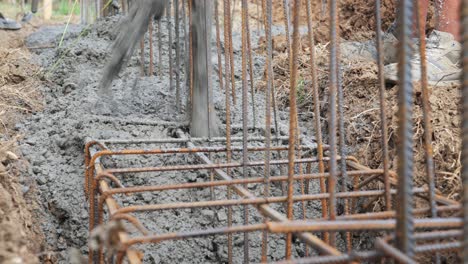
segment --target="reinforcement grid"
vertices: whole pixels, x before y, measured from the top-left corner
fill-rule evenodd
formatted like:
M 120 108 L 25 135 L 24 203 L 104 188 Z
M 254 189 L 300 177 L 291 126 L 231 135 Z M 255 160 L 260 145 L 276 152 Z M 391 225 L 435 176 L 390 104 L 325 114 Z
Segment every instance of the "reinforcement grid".
M 90 243 L 89 262 L 94 262 L 141 263 L 145 253 L 143 244 L 172 243 L 177 240 L 188 241 L 199 238 L 222 240 L 221 250 L 227 252 L 227 258 L 219 262 L 238 263 L 279 261 L 283 263 L 326 263 L 375 262 L 393 259 L 398 262 L 413 263 L 421 256 L 427 256 L 425 260 L 440 263 L 442 258 L 468 259 L 466 226 L 460 203 L 439 195 L 435 187 L 432 151 L 432 135 L 428 94 L 424 33 L 420 22 L 419 36 L 422 79 L 421 83 L 427 184 L 414 186 L 412 101 L 413 85 L 411 73 L 412 41 L 412 17 L 417 15 L 417 1 L 399 0 L 399 67 L 398 124 L 397 171 L 390 171 L 385 98 L 380 0 L 369 3 L 375 5 L 376 36 L 381 132 L 382 168 L 372 169 L 360 164 L 358 159 L 346 154 L 343 115 L 343 89 L 340 78 L 338 1 L 330 0 L 321 7 L 329 13 L 329 92 L 327 113 L 328 127 L 326 144 L 323 136 L 320 118 L 311 119 L 316 133 L 312 143 L 298 133 L 297 105 L 298 67 L 299 30 L 300 18 L 306 17 L 307 32 L 304 36 L 310 48 L 311 103 L 316 118 L 322 116 L 318 87 L 311 0 L 283 1 L 285 29 L 290 70 L 289 101 L 289 132 L 279 137 L 272 59 L 272 25 L 273 17 L 272 0 L 256 1 L 256 16 L 247 10 L 251 1 L 241 0 L 242 65 L 234 65 L 233 53 L 232 14 L 235 5 L 231 0 L 217 1 L 202 0 L 194 1 L 173 0 L 169 6 L 167 25 L 170 43 L 175 42 L 175 55 L 169 47 L 170 81 L 178 105 L 182 103 L 183 87 L 191 97 L 194 83 L 191 75 L 194 71 L 191 22 L 194 5 L 212 8 L 215 32 L 218 66 L 217 73 L 207 72 L 219 79 L 220 88 L 208 82 L 208 109 L 212 108 L 211 89 L 221 89 L 225 92 L 226 124 L 224 137 L 192 138 L 180 128 L 175 129 L 172 138 L 140 140 L 89 140 L 85 149 L 86 164 L 85 187 L 89 200 L 90 234 L 106 225 L 110 234 L 102 235 L 98 244 Z M 248 113 L 249 88 L 253 95 L 251 28 L 254 23 L 265 39 L 265 119 L 261 137 L 249 132 L 247 119 L 257 113 Z M 151 230 L 145 222 L 149 218 L 162 217 L 164 211 L 185 211 L 207 216 L 208 224 L 194 224 L 187 229 L 170 232 Z M 234 68 L 242 66 L 242 115 L 241 136 L 232 136 L 231 104 L 236 104 Z M 153 74 L 153 39 L 159 39 L 157 46 L 162 47 L 161 38 L 153 37 L 153 23 L 149 23 L 150 59 L 148 70 L 142 62 L 142 74 Z M 465 80 L 463 84 L 463 109 L 468 111 L 468 84 Z M 467 163 L 468 137 L 463 137 L 462 165 Z M 369 209 L 378 198 L 385 204 L 380 210 Z M 186 75 L 179 74 L 182 57 L 187 62 Z M 468 134 L 468 116 L 463 116 L 463 134 Z M 463 166 L 462 176 L 465 190 L 468 176 L 467 167 Z M 156 179 L 172 177 L 173 183 L 160 184 Z M 181 199 L 158 199 L 153 198 L 160 194 L 167 197 L 179 195 Z M 426 207 L 414 208 L 415 199 L 422 199 Z M 463 25 L 468 12 L 468 5 L 463 1 Z M 367 237 L 369 246 L 365 250 L 359 244 Z M 175 39 L 172 39 L 172 20 L 175 24 Z M 273 260 L 271 250 L 281 251 Z M 463 46 L 463 60 L 467 55 L 468 47 Z M 463 79 L 468 75 L 468 68 L 463 67 Z M 156 27 L 160 35 L 162 24 L 158 21 Z M 128 2 L 121 3 L 125 14 Z M 136 200 L 128 197 L 139 196 L 147 198 Z M 128 182 L 128 178 L 145 180 Z M 467 26 L 462 33 L 465 40 Z M 143 40 L 140 48 L 145 49 Z

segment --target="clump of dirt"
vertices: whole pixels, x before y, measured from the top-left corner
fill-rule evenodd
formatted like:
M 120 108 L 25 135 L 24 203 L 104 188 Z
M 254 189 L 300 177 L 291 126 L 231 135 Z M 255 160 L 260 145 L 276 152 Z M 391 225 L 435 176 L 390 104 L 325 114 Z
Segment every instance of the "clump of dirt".
M 34 195 L 29 187 L 23 187 L 20 183 L 20 172 L 25 169 L 26 164 L 18 158 L 14 152 L 14 140 L 6 142 L 0 142 L 0 263 L 38 263 L 38 259 L 36 253 L 42 251 L 41 246 L 42 235 L 40 230 L 37 225 L 36 218 L 32 210 L 36 208 L 34 201 Z
M 345 39 L 359 41 L 366 40 L 372 37 L 375 31 L 375 8 L 373 3 L 359 2 L 360 3 L 350 0 L 340 1 L 340 28 L 341 36 Z M 381 4 L 382 30 L 387 30 L 393 22 L 395 18 L 396 4 L 394 0 L 384 0 Z
M 23 24 L 21 30 L 18 31 L 0 30 L 0 47 L 7 49 L 17 49 L 24 46 L 25 38 L 30 34 L 36 30 L 36 26 L 40 24 L 41 23 L 37 19 L 33 19 L 29 24 Z
M 370 39 L 374 34 L 375 28 L 375 18 L 374 5 L 364 1 L 344 0 L 346 1 L 339 1 L 339 25 L 342 38 L 346 40 L 353 40 L 357 41 Z M 329 36 L 328 6 L 322 6 L 321 1 L 312 1 L 312 18 L 315 24 L 315 30 L 317 41 L 322 43 L 329 42 Z M 382 28 L 384 31 L 388 29 L 395 19 L 397 1 L 393 0 L 383 0 L 381 4 Z M 284 25 L 284 9 L 282 1 L 274 1 L 273 6 L 273 23 L 277 25 Z M 301 2 L 300 25 L 307 25 L 307 12 L 305 0 Z M 429 19 L 433 18 L 430 12 Z

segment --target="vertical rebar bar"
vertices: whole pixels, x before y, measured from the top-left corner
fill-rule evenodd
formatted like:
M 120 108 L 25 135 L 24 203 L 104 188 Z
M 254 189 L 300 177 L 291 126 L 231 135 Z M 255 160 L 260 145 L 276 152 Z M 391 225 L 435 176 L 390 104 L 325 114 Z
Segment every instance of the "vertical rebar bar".
M 336 97 L 338 82 L 337 58 L 338 46 L 337 34 L 338 22 L 337 5 L 336 0 L 330 0 L 329 12 L 330 26 L 330 38 L 331 42 L 330 49 L 330 66 L 329 75 L 330 80 L 329 93 L 330 93 L 329 100 L 329 146 L 330 144 L 329 150 L 330 154 L 328 187 L 329 197 L 329 220 L 336 220 L 336 193 L 337 161 L 337 144 L 336 140 L 337 126 L 337 120 Z M 330 245 L 335 246 L 335 234 L 330 232 Z
M 461 134 L 462 138 L 462 142 L 461 165 L 462 163 L 461 177 L 463 185 L 462 193 L 464 225 L 463 224 L 462 253 L 462 259 L 463 263 L 468 263 L 468 0 L 463 0 L 461 4 L 461 36 L 463 48 L 462 51 L 461 58 L 463 70 L 462 77 L 462 96 L 461 100 L 462 110 L 462 129 Z
M 283 5 L 283 11 L 285 27 L 285 31 L 287 43 L 287 53 L 289 61 L 289 69 L 291 72 L 291 61 L 292 57 L 291 52 L 291 41 L 290 26 L 290 22 L 289 9 L 288 11 L 289 5 L 289 0 L 284 0 L 282 1 Z
M 145 64 L 145 59 L 144 50 L 145 46 L 144 39 L 144 34 L 142 38 L 140 41 L 140 73 L 141 76 L 145 76 L 145 68 L 144 70 Z
M 257 127 L 256 126 L 256 106 L 254 96 L 255 95 L 254 90 L 254 81 L 253 60 L 252 55 L 251 40 L 251 36 L 249 22 L 248 15 L 247 16 L 246 28 L 247 34 L 247 49 L 249 65 L 249 69 L 250 85 L 251 89 L 250 89 L 252 105 L 252 110 L 253 120 L 252 118 L 253 124 L 253 128 Z M 246 7 L 247 11 L 247 14 L 249 13 L 248 8 L 248 2 Z
M 154 61 L 153 39 L 153 19 L 150 19 L 149 24 L 149 40 L 150 52 L 149 57 L 150 55 L 149 62 L 149 70 L 148 75 L 151 76 L 153 75 L 154 71 L 154 64 L 153 66 Z
M 180 35 L 179 8 L 179 0 L 174 0 L 175 26 L 175 33 L 176 55 L 175 67 L 176 81 L 176 108 L 177 108 L 179 112 L 181 109 L 180 105 L 181 101 L 180 94 Z
M 293 218 L 293 203 L 294 183 L 293 178 L 294 176 L 296 148 L 297 124 L 297 111 L 296 96 L 297 74 L 297 64 L 299 40 L 299 16 L 300 0 L 294 0 L 293 25 L 293 31 L 292 56 L 291 61 L 290 90 L 289 94 L 290 108 L 289 133 L 288 162 L 288 183 L 287 206 L 287 218 L 291 221 Z M 292 254 L 292 233 L 288 233 L 286 243 L 286 259 L 290 259 Z
M 319 173 L 325 173 L 325 168 L 323 160 L 323 144 L 321 123 L 319 90 L 317 72 L 317 68 L 316 51 L 314 37 L 314 31 L 312 17 L 312 9 L 311 0 L 306 0 L 306 5 L 308 22 L 308 38 L 310 49 L 310 62 L 311 66 L 312 86 L 312 92 L 314 108 L 314 125 L 316 138 L 317 148 L 318 165 Z M 322 218 L 328 218 L 328 205 L 326 199 L 321 199 L 322 213 Z M 320 178 L 320 189 L 322 193 L 327 193 L 325 178 Z M 324 241 L 328 243 L 329 241 L 328 233 L 324 233 Z
M 189 67 L 189 56 L 188 45 L 189 47 L 188 41 L 189 41 L 187 33 L 188 32 L 187 28 L 186 7 L 185 0 L 181 0 L 181 12 L 183 28 L 183 34 L 184 38 L 183 47 L 183 54 L 185 54 L 184 59 L 185 68 L 184 77 L 184 83 L 186 88 L 189 87 L 189 81 L 188 77 Z
M 411 65 L 412 51 L 412 27 L 414 2 L 411 0 L 399 0 L 398 22 L 399 32 L 398 36 L 399 42 L 398 85 L 399 84 L 398 102 L 399 106 L 398 117 L 399 124 L 398 133 L 399 143 L 397 148 L 398 162 L 398 189 L 397 200 L 399 205 L 396 209 L 397 217 L 396 244 L 400 251 L 412 259 L 414 254 L 413 223 L 413 216 L 412 212 L 413 200 L 412 194 L 413 162 L 413 142 L 412 119 L 412 102 L 413 90 Z
M 424 146 L 426 163 L 427 183 L 429 188 L 428 197 L 431 210 L 431 217 L 437 217 L 435 198 L 434 165 L 432 142 L 432 136 L 431 109 L 429 101 L 429 95 L 427 71 L 426 46 L 425 29 L 425 16 L 423 17 L 417 0 L 415 2 L 415 9 L 417 12 L 417 22 L 419 45 L 419 53 L 421 62 L 420 66 L 421 74 L 422 105 L 424 133 Z
M 158 37 L 158 76 L 161 76 L 162 72 L 162 31 L 161 20 L 160 18 L 157 22 L 158 32 L 157 31 Z
M 256 10 L 257 29 L 257 34 L 259 37 L 260 33 L 261 25 L 261 21 L 260 10 L 258 2 L 259 0 L 255 0 Z M 259 1 L 263 1 L 264 0 L 262 0 Z
M 169 62 L 168 60 L 169 66 L 169 76 L 170 90 L 172 91 L 174 90 L 173 79 L 173 68 L 172 49 L 172 40 L 173 42 L 172 35 L 172 0 L 168 0 L 167 9 L 167 16 L 166 14 L 167 20 L 167 29 L 169 38 L 168 43 L 168 54 Z
M 386 210 L 390 211 L 392 207 L 392 199 L 390 191 L 389 167 L 389 163 L 388 138 L 388 127 L 386 117 L 386 106 L 384 70 L 383 62 L 384 58 L 381 28 L 381 13 L 380 9 L 381 5 L 381 0 L 376 0 L 375 3 L 376 36 L 377 60 L 378 69 L 379 91 L 380 116 L 381 122 L 381 137 L 382 153 L 383 171 L 385 195 L 385 200 Z
M 271 149 L 271 95 L 272 85 L 273 81 L 272 76 L 273 76 L 272 55 L 273 57 L 272 48 L 272 34 L 271 30 L 272 20 L 272 0 L 266 0 L 266 16 L 264 28 L 265 28 L 266 40 L 267 47 L 266 64 L 266 82 L 265 100 L 266 104 L 265 109 L 265 145 L 266 149 L 265 154 L 265 169 L 264 196 L 265 198 L 269 197 L 270 179 L 271 167 L 270 169 Z M 263 263 L 267 262 L 268 246 L 268 231 L 264 230 L 262 234 L 262 255 L 261 260 Z M 265 222 L 268 220 L 266 216 L 263 221 Z
M 431 217 L 436 218 L 437 214 L 435 198 L 435 178 L 433 153 L 432 144 L 432 134 L 431 113 L 431 109 L 429 101 L 429 97 L 427 73 L 426 46 L 425 28 L 426 20 L 426 16 L 423 16 L 418 1 L 415 1 L 415 8 L 417 17 L 416 21 L 418 30 L 419 48 L 420 62 L 421 80 L 422 102 L 424 137 L 425 163 L 428 188 L 428 199 L 431 211 Z M 435 263 L 440 264 L 440 254 L 436 253 L 435 256 Z
M 216 37 L 217 54 L 218 62 L 218 75 L 220 87 L 220 90 L 223 90 L 223 75 L 222 64 L 221 45 L 220 31 L 219 18 L 219 0 L 215 0 L 215 6 L 214 4 L 215 12 L 215 17 Z
M 127 4 L 127 0 L 122 0 L 122 14 L 125 15 L 127 14 L 127 9 L 128 11 Z
M 230 67 L 230 50 L 232 47 L 229 42 L 230 42 L 229 27 L 230 19 L 228 14 L 230 14 L 230 0 L 224 0 L 223 4 L 224 14 L 224 39 L 225 49 L 224 53 L 225 57 L 225 94 L 226 116 L 226 161 L 231 163 L 231 124 L 230 101 L 231 99 L 229 86 L 231 81 L 229 73 L 231 72 Z M 228 240 L 228 263 L 232 263 L 233 255 L 233 245 L 232 234 L 227 234 Z M 228 223 L 228 227 L 232 227 L 232 207 L 228 205 L 228 214 L 227 218 Z M 227 190 L 227 199 L 231 199 L 231 189 L 228 185 Z M 231 171 L 228 168 L 225 173 L 229 176 Z
M 228 30 L 229 42 L 224 44 L 229 46 L 229 52 L 230 58 L 229 56 L 230 70 L 231 75 L 232 101 L 234 106 L 237 102 L 236 93 L 235 70 L 234 61 L 234 53 L 232 43 L 232 30 L 231 15 L 230 10 L 226 13 L 225 11 L 224 15 L 228 17 L 225 18 L 228 20 L 228 26 L 229 24 Z M 230 1 L 229 3 L 229 8 L 231 8 Z
M 327 4 L 328 6 L 327 0 L 321 0 L 321 18 L 324 19 L 327 13 Z
M 339 142 L 339 154 L 342 158 L 340 160 L 341 184 L 341 192 L 348 192 L 348 183 L 347 166 L 345 157 L 347 156 L 346 151 L 346 139 L 344 123 L 345 116 L 344 113 L 344 99 L 342 81 L 340 54 L 340 50 L 339 23 L 339 17 L 340 16 L 336 15 L 336 26 L 337 24 L 336 33 L 337 37 L 336 42 L 337 48 L 336 52 L 336 56 L 337 96 L 337 108 L 339 117 L 338 120 Z M 349 232 L 345 232 L 345 236 L 347 251 L 350 252 L 352 248 L 351 233 Z M 344 201 L 344 213 L 349 215 L 349 199 L 345 198 Z M 339 8 L 337 5 L 337 11 Z
M 194 70 L 193 59 L 193 40 L 192 42 L 193 37 L 192 26 L 191 26 L 193 22 L 192 13 L 192 2 L 188 0 L 189 27 L 189 78 L 189 96 L 187 96 L 188 100 L 187 110 L 188 109 L 190 110 L 186 111 L 191 115 L 191 112 L 194 110 L 192 109 L 193 103 L 192 105 L 193 99 L 193 89 L 194 81 L 193 74 Z
M 286 36 L 287 48 L 286 47 L 288 59 L 288 69 L 290 74 L 292 65 L 291 60 L 292 60 L 291 51 L 291 45 L 290 24 L 289 9 L 288 11 L 289 4 L 288 6 L 289 1 L 287 0 L 283 0 L 282 3 L 284 19 L 285 32 Z M 275 129 L 278 129 L 277 114 L 277 109 L 275 93 L 274 86 L 273 88 L 273 101 L 274 109 L 275 125 Z M 283 184 L 282 188 L 283 194 L 287 193 L 286 186 Z M 279 158 L 281 158 L 281 153 L 278 153 Z M 276 130 L 277 134 L 280 131 Z M 281 173 L 284 174 L 283 170 Z
M 248 28 L 247 25 L 248 21 L 247 6 L 247 0 L 242 0 L 242 66 L 242 110 L 243 148 L 242 154 L 243 166 L 243 177 L 246 178 L 248 177 L 248 171 L 247 167 L 248 157 L 247 141 L 248 137 L 248 91 L 247 72 L 248 50 L 248 36 L 247 32 Z M 249 233 L 245 231 L 244 236 L 244 263 L 249 263 Z M 244 225 L 247 225 L 249 223 L 249 219 L 248 206 L 244 206 Z M 246 189 L 247 185 L 244 186 Z
M 207 85 L 207 113 L 208 125 L 207 123 L 208 129 L 208 138 L 211 139 L 212 135 L 211 127 L 212 117 L 212 94 L 211 71 L 211 52 L 210 48 L 207 48 L 207 52 L 205 54 L 206 58 L 206 63 Z M 211 47 L 210 44 L 211 40 L 209 36 L 211 36 L 211 14 L 210 9 L 204 17 L 204 30 L 207 36 L 205 40 L 205 47 Z M 205 0 L 204 4 L 205 8 L 213 6 Z M 174 0 L 177 1 L 179 0 Z

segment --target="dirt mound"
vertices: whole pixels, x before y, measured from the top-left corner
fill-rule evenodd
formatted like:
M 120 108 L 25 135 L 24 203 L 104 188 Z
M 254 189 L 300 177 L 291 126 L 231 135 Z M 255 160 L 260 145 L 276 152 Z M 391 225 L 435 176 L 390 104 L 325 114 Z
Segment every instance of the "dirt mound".
M 360 162 L 372 168 L 382 168 L 381 122 L 380 117 L 379 91 L 377 75 L 377 66 L 374 62 L 352 61 L 342 61 L 344 102 L 346 137 L 347 144 L 352 150 L 350 154 L 356 156 Z M 433 142 L 437 189 L 446 196 L 456 200 L 460 199 L 461 184 L 460 179 L 460 105 L 454 102 L 460 102 L 460 86 L 452 87 L 430 87 L 430 103 L 432 110 Z M 415 183 L 420 186 L 425 184 L 426 180 L 423 139 L 421 89 L 418 83 L 415 83 L 414 100 L 415 105 L 413 118 L 414 126 L 415 158 Z M 279 106 L 284 109 L 289 106 L 288 96 L 289 92 L 289 72 L 287 55 L 283 52 L 281 47 L 277 47 L 273 62 L 274 63 L 275 85 Z M 299 107 L 306 113 L 311 111 L 311 94 L 310 89 L 312 81 L 310 76 L 309 49 L 304 44 L 299 59 L 299 84 L 297 88 Z M 389 140 L 388 145 L 390 150 L 391 168 L 396 171 L 395 149 L 396 145 L 397 119 L 396 115 L 398 107 L 397 102 L 398 86 L 387 87 L 386 102 L 387 107 L 386 112 Z M 322 107 L 322 115 L 326 123 L 328 104 L 328 53 L 326 47 L 318 44 L 317 51 L 318 77 Z M 265 82 L 257 84 L 259 89 L 264 89 Z M 328 131 L 322 131 L 326 135 Z
M 342 61 L 342 81 L 344 96 L 345 123 L 347 144 L 352 150 L 350 154 L 356 156 L 363 164 L 373 168 L 382 167 L 379 98 L 377 74 L 377 67 L 375 63 L 366 61 Z M 455 199 L 460 199 L 461 184 L 460 179 L 460 111 L 458 102 L 460 101 L 460 87 L 430 87 L 430 102 L 432 110 L 433 144 L 436 173 L 436 185 L 439 191 L 448 197 Z M 362 41 L 374 37 L 375 21 L 373 10 L 373 5 L 347 0 L 340 3 L 340 18 L 342 22 L 340 26 L 341 36 L 345 39 Z M 285 36 L 273 36 L 273 65 L 275 77 L 274 84 L 280 108 L 285 109 L 289 106 L 289 63 L 286 51 L 287 46 Z M 314 18 L 318 19 L 315 38 L 318 43 L 316 46 L 318 78 L 323 117 L 326 123 L 328 102 L 328 48 L 328 28 L 324 32 L 321 28 L 327 23 L 326 18 L 321 18 L 319 12 L 315 11 Z M 311 80 L 310 49 L 307 38 L 303 36 L 300 43 L 299 66 L 299 80 L 297 90 L 297 96 L 298 104 L 304 115 L 311 112 Z M 423 147 L 423 140 L 421 90 L 418 83 L 415 83 L 414 102 L 414 130 L 416 178 L 416 184 L 421 185 L 425 184 L 425 159 Z M 397 120 L 396 116 L 398 87 L 387 87 L 386 105 L 390 153 L 392 169 L 396 169 L 395 155 Z M 385 30 L 394 22 L 395 1 L 385 0 L 382 4 L 383 29 Z M 280 1 L 274 4 L 278 19 L 274 22 L 282 24 L 282 5 Z M 431 5 L 428 16 L 428 31 L 433 27 L 433 8 Z M 257 88 L 261 90 L 265 88 L 265 82 L 257 82 Z M 262 40 L 259 45 L 259 51 L 264 52 L 266 48 Z M 320 5 L 315 2 L 315 9 L 320 11 Z M 306 15 L 301 13 L 301 20 L 306 21 Z M 328 133 L 324 125 L 324 135 Z
M 355 154 L 361 162 L 372 168 L 382 167 L 380 105 L 378 101 L 379 96 L 377 74 L 377 66 L 372 63 L 354 63 L 344 74 L 343 82 L 345 103 L 345 122 L 347 142 L 355 149 Z M 460 131 L 460 105 L 456 102 L 460 102 L 461 92 L 459 86 L 447 87 L 429 87 L 432 123 L 433 129 L 432 143 L 434 154 L 436 177 L 436 188 L 446 196 L 456 200 L 460 199 L 461 184 L 460 179 L 460 150 L 461 146 Z M 415 182 L 419 187 L 426 184 L 425 156 L 423 139 L 422 104 L 421 86 L 415 82 L 414 87 L 414 108 L 413 120 L 415 167 Z M 398 86 L 387 88 L 386 101 L 387 107 L 386 112 L 387 122 L 389 126 L 388 134 L 389 138 L 388 145 L 390 150 L 391 168 L 396 171 L 395 149 L 396 150 L 398 119 L 396 115 L 398 107 L 397 98 Z
M 374 5 L 365 1 L 360 1 L 346 0 L 344 1 L 339 1 L 338 8 L 339 19 L 340 35 L 344 40 L 354 40 L 358 41 L 368 39 L 374 35 L 375 25 L 375 20 Z M 317 42 L 324 43 L 329 41 L 329 31 L 328 10 L 327 6 L 323 7 L 320 1 L 312 1 L 312 18 L 316 27 L 315 30 Z M 383 0 L 381 4 L 382 28 L 384 31 L 388 29 L 395 19 L 396 9 L 396 0 Z M 273 23 L 279 25 L 284 25 L 284 10 L 282 1 L 273 1 Z M 301 2 L 300 25 L 307 25 L 307 12 L 305 0 Z M 431 12 L 428 19 L 432 18 Z
M 11 134 L 10 130 L 19 119 L 26 114 L 40 110 L 42 103 L 40 99 L 40 94 L 37 88 L 39 80 L 38 74 L 39 66 L 31 65 L 29 53 L 25 50 L 21 49 L 12 49 L 0 48 L 0 94 L 3 94 L 0 98 L 0 118 L 2 125 L 0 128 L 0 134 L 8 135 Z
M 37 253 L 43 251 L 41 247 L 42 236 L 41 231 L 38 226 L 37 219 L 32 211 L 37 208 L 34 199 L 35 199 L 33 187 L 20 183 L 21 179 L 21 172 L 27 169 L 27 165 L 14 154 L 14 141 L 0 142 L 0 263 L 38 263 Z
M 37 75 L 38 67 L 31 64 L 29 52 L 24 49 L 24 37 L 33 30 L 32 26 L 26 25 L 22 30 L 13 32 L 5 31 L 0 31 L 0 169 L 0 263 L 38 263 L 38 253 L 44 251 L 42 247 L 42 233 L 39 227 L 36 214 L 34 212 L 37 208 L 36 204 L 35 183 L 21 175 L 29 169 L 27 162 L 19 158 L 16 149 L 16 141 L 19 137 L 15 128 L 15 124 L 26 115 L 41 109 L 40 95 L 37 89 L 40 83 Z

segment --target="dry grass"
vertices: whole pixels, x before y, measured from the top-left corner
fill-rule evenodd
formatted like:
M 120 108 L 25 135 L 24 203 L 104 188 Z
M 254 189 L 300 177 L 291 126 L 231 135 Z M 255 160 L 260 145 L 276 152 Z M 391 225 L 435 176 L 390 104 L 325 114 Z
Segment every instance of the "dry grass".
M 275 36 L 273 39 L 273 50 L 274 48 L 273 65 L 274 79 L 273 83 L 275 91 L 275 97 L 280 108 L 285 108 L 289 106 L 289 95 L 290 77 L 289 60 L 286 51 L 287 44 L 285 36 Z M 311 90 L 311 85 L 312 81 L 311 77 L 310 50 L 306 37 L 303 37 L 300 44 L 299 65 L 298 70 L 299 76 L 297 90 L 297 96 L 299 108 L 308 108 L 312 106 L 310 103 L 312 101 Z M 319 82 L 319 88 L 322 92 L 326 88 L 326 86 L 328 71 L 327 65 L 328 59 L 328 43 L 324 44 L 319 43 L 315 46 L 317 59 L 317 66 Z M 265 75 L 263 79 L 256 82 L 256 90 L 264 90 L 266 87 Z M 258 53 L 265 54 L 265 41 L 259 47 Z
M 40 82 L 37 72 L 39 68 L 31 64 L 29 52 L 24 47 L 24 38 L 35 29 L 34 25 L 27 25 L 18 31 L 0 31 L 0 202 L 0 263 L 39 263 L 36 253 L 42 250 L 43 239 L 40 231 L 38 218 L 33 212 L 37 207 L 33 182 L 23 182 L 28 190 L 24 189 L 19 181 L 21 174 L 27 171 L 27 162 L 18 158 L 19 154 L 16 150 L 16 143 L 20 136 L 13 129 L 15 125 L 23 117 L 42 108 L 42 103 L 39 90 Z
M 343 70 L 342 81 L 344 96 L 344 116 L 346 142 L 352 151 L 351 155 L 357 156 L 361 163 L 372 168 L 382 168 L 382 153 L 379 93 L 376 64 L 368 61 L 346 61 L 342 59 Z M 461 191 L 460 170 L 460 151 L 461 147 L 460 132 L 460 87 L 431 87 L 430 103 L 432 111 L 433 138 L 432 142 L 436 174 L 435 178 L 437 189 L 444 195 L 452 199 L 459 200 Z M 423 137 L 424 129 L 422 119 L 421 89 L 415 82 L 414 101 L 413 130 L 414 134 L 415 182 L 417 186 L 424 186 L 426 182 L 425 155 Z M 285 40 L 277 36 L 274 40 L 274 83 L 277 101 L 280 108 L 285 109 L 289 106 L 289 62 L 287 57 Z M 299 109 L 302 113 L 311 111 L 312 104 L 310 64 L 309 59 L 310 49 L 302 38 L 299 59 L 299 84 L 296 88 Z M 386 89 L 386 119 L 388 126 L 390 160 L 392 169 L 396 170 L 396 155 L 397 140 L 396 132 L 398 127 L 397 108 L 398 110 L 397 96 L 398 86 Z M 318 83 L 322 110 L 321 114 L 325 123 L 322 128 L 326 128 L 328 105 L 328 44 L 317 44 Z M 258 81 L 256 89 L 265 89 L 265 81 Z M 260 53 L 264 53 L 264 45 L 260 45 Z
M 30 64 L 28 52 L 21 49 L 6 49 L 0 48 L 0 94 L 2 95 L 0 98 L 0 134 L 11 135 L 11 129 L 21 116 L 41 109 L 42 105 L 40 98 L 40 94 L 38 90 L 38 72 L 39 68 Z

